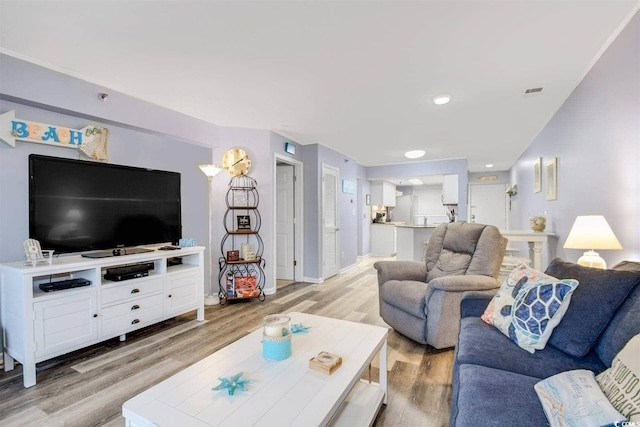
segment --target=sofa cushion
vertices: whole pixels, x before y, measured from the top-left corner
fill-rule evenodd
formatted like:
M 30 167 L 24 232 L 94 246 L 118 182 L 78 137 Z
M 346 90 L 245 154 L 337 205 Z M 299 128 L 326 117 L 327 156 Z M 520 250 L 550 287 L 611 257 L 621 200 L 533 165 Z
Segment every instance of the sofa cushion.
M 539 382 L 534 387 L 550 425 L 554 427 L 577 426 L 605 426 L 621 424 L 628 420 L 613 407 L 598 385 L 592 371 L 585 370 L 572 370 L 555 375 Z
M 524 264 L 519 264 L 509 275 L 502 286 L 489 304 L 485 312 L 482 316 L 482 320 L 497 327 L 504 334 L 519 346 L 531 353 L 544 348 L 554 328 L 559 324 L 569 305 L 572 293 L 578 285 L 577 281 L 568 279 L 560 280 L 530 268 Z
M 640 281 L 640 273 L 629 271 L 601 270 L 563 261 L 559 259 L 553 259 L 545 273 L 560 279 L 574 279 L 579 281 L 580 285 L 573 294 L 571 303 L 562 321 L 555 329 L 549 341 L 550 344 L 573 356 L 580 357 L 585 355 L 591 350 L 618 308 L 633 289 Z
M 542 379 L 564 371 L 575 369 L 588 369 L 598 373 L 607 368 L 594 351 L 583 358 L 576 358 L 553 347 L 549 346 L 532 354 L 525 351 L 512 342 L 497 329 L 483 322 L 480 318 L 474 317 L 461 318 L 459 338 L 456 350 L 456 364 L 468 363 L 480 365 L 536 377 Z
M 426 319 L 425 308 L 425 296 L 427 292 L 428 284 L 424 282 L 407 280 L 408 281 L 389 280 L 380 287 L 381 299 L 385 302 L 395 307 L 400 308 L 416 317 Z
M 598 341 L 595 350 L 606 365 L 611 366 L 614 357 L 625 345 L 632 337 L 640 333 L 640 284 L 631 293 L 617 311 L 615 315 Z
M 640 262 L 636 261 L 632 261 L 624 260 L 626 261 L 622 261 L 615 265 L 611 268 L 612 270 L 627 271 L 640 271 Z
M 462 296 L 461 301 L 461 317 L 479 317 L 483 314 L 496 292 L 495 290 L 486 290 L 484 291 L 465 291 Z
M 616 356 L 611 367 L 597 376 L 597 381 L 606 396 L 617 410 L 631 421 L 640 422 L 640 333 L 630 340 L 620 352 Z
M 458 400 L 452 404 L 454 410 L 451 415 L 451 425 L 459 427 L 470 426 L 499 426 L 538 427 L 546 425 L 546 418 L 534 390 L 534 385 L 541 379 L 529 376 L 471 364 L 460 365 L 456 387 L 457 395 L 453 398 Z M 506 342 L 517 347 L 507 340 Z

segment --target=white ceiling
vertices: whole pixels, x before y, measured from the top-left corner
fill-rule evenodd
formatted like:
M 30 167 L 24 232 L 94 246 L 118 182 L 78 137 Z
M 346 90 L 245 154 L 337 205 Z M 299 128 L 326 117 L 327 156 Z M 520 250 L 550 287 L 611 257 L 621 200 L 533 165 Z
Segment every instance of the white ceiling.
M 470 171 L 483 171 L 486 163 L 494 163 L 496 171 L 509 169 L 639 7 L 640 0 L 416 1 L 244 1 L 168 0 L 164 1 L 86 0 L 0 0 L 0 46 L 3 51 L 160 105 L 221 125 L 276 130 L 302 144 L 321 143 L 367 166 L 403 163 L 406 150 L 424 148 L 428 159 L 468 158 Z M 452 101 L 443 107 L 432 104 L 431 97 L 444 93 L 452 94 Z M 525 89 L 544 86 L 542 94 L 524 97 Z

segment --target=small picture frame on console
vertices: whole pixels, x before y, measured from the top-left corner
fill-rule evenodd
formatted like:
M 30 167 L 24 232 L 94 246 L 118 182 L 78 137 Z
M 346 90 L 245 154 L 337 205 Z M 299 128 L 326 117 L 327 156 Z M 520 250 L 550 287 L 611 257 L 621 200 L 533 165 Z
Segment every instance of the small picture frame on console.
M 250 230 L 251 228 L 251 223 L 250 216 L 248 215 L 238 215 L 237 218 L 237 229 L 240 230 Z
M 227 261 L 239 261 L 240 257 L 239 256 L 239 250 L 230 250 L 228 251 L 227 252 Z

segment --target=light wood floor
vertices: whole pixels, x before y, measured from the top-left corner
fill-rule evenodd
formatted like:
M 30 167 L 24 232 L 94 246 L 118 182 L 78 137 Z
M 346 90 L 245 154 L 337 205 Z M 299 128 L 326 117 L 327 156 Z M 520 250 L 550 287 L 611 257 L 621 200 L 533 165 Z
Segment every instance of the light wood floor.
M 206 308 L 205 322 L 195 322 L 195 312 L 163 322 L 128 335 L 126 342 L 119 342 L 117 338 L 37 365 L 37 385 L 28 389 L 23 389 L 20 365 L 13 371 L 0 374 L 0 425 L 77 426 L 124 426 L 120 405 L 130 398 L 261 326 L 261 319 L 268 314 L 297 311 L 377 325 L 386 326 L 378 315 L 376 272 L 371 265 L 378 259 L 369 258 L 348 271 L 319 284 L 294 283 L 281 288 L 262 303 L 256 300 Z M 439 351 L 427 346 L 419 345 L 391 330 L 388 341 L 389 392 L 387 405 L 378 416 L 374 426 L 447 426 L 449 420 L 453 350 Z M 376 360 L 370 372 L 375 381 L 378 376 Z

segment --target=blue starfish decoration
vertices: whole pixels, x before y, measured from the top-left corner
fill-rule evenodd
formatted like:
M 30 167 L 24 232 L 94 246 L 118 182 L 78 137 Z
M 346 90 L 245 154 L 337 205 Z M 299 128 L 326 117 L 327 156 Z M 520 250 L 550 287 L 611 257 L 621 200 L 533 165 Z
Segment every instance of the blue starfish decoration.
M 299 324 L 293 324 L 291 327 L 292 334 L 293 333 L 301 333 L 306 334 L 310 328 L 309 326 L 305 326 L 301 323 L 297 323 Z
M 220 377 L 221 384 L 213 388 L 212 390 L 216 391 L 218 390 L 227 389 L 228 395 L 234 395 L 234 393 L 237 388 L 243 391 L 247 391 L 245 385 L 253 383 L 253 380 L 249 379 L 242 379 L 243 372 L 242 372 L 230 377 Z

